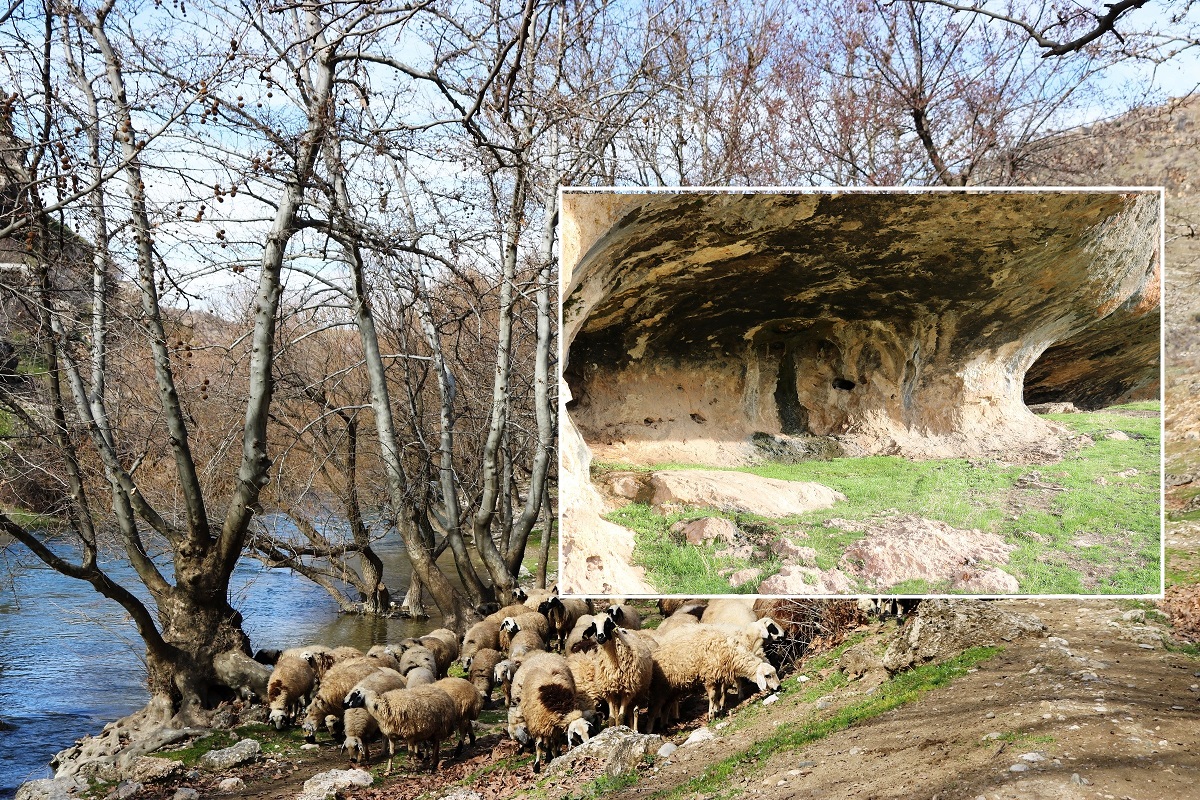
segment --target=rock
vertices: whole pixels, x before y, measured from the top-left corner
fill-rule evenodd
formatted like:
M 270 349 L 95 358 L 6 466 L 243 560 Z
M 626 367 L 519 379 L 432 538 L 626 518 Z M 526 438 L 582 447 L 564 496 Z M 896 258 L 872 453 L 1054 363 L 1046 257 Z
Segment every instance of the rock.
M 335 769 L 330 771 L 317 774 L 305 781 L 302 792 L 297 796 L 297 800 L 327 800 L 335 796 L 342 790 L 352 787 L 366 787 L 372 785 L 373 779 L 370 773 L 361 769 Z
M 1133 477 L 1139 474 L 1138 469 L 1130 468 L 1116 473 L 1117 476 L 1123 478 L 1128 478 Z
M 214 657 L 213 664 L 217 679 L 222 684 L 237 692 L 243 700 L 248 700 L 253 696 L 265 702 L 267 693 L 267 683 L 273 668 L 256 661 L 240 651 L 232 650 L 223 652 Z M 212 727 L 224 727 L 214 723 Z
M 1024 772 L 1029 770 L 1029 765 L 1022 763 L 1017 763 L 1010 766 L 1009 769 L 1010 772 Z
M 1115 430 L 1105 435 L 1106 439 L 1118 441 L 1129 441 L 1129 436 L 1123 432 L 1118 430 Z
M 202 755 L 198 760 L 198 764 L 201 768 L 212 771 L 218 771 L 232 768 L 256 759 L 261 754 L 261 747 L 258 741 L 251 739 L 245 739 L 232 746 L 219 750 L 211 751 Z
M 709 741 L 717 737 L 709 728 L 698 728 L 689 735 L 683 746 L 687 746 Z
M 667 504 L 694 507 L 710 507 L 725 511 L 756 514 L 768 517 L 781 517 L 812 510 L 829 508 L 846 497 L 840 493 L 816 483 L 777 480 L 739 472 L 700 470 L 666 470 L 653 473 L 651 481 L 654 490 L 652 504 L 659 507 Z
M 882 670 L 882 661 L 867 644 L 861 643 L 847 649 L 838 660 L 838 665 L 849 681 L 857 680 L 873 670 Z
M 1073 773 L 1071 777 L 1071 782 L 1076 785 L 1087 786 L 1092 785 L 1091 781 L 1087 779 L 1082 777 L 1077 773 Z
M 1145 611 L 1142 609 L 1133 609 L 1122 613 L 1122 619 L 1126 621 L 1141 623 L 1145 622 Z
M 1017 580 L 999 570 L 981 566 L 979 562 L 1006 563 L 1009 555 L 1016 547 L 997 535 L 976 530 L 960 530 L 942 522 L 907 514 L 873 522 L 866 527 L 867 535 L 847 548 L 839 565 L 845 572 L 853 574 L 875 589 L 884 590 L 902 581 L 920 579 L 935 583 L 949 582 L 952 588 L 987 594 L 1017 591 Z
M 815 566 L 816 552 L 812 547 L 799 546 L 787 539 L 780 539 L 772 544 L 771 551 L 782 558 L 791 560 L 807 566 Z
M 78 793 L 85 790 L 88 785 L 86 781 L 79 780 L 72 777 L 65 778 L 43 779 L 25 782 L 18 787 L 14 800 L 77 800 Z
M 1050 414 L 1069 414 L 1080 413 L 1072 402 L 1051 402 L 1049 403 L 1036 403 L 1028 406 L 1029 410 L 1035 414 L 1041 415 Z
M 438 796 L 438 800 L 483 800 L 483 796 L 478 792 L 464 788 L 458 788 L 446 794 Z
M 224 704 L 218 708 L 213 713 L 209 723 L 213 729 L 229 730 L 237 723 L 237 716 L 232 708 L 228 704 Z M 237 738 L 236 734 L 231 734 L 235 741 Z
M 244 725 L 254 723 L 268 723 L 270 712 L 269 706 L 260 704 L 251 706 L 242 710 L 239 715 L 239 724 Z
M 666 742 L 659 749 L 657 753 L 658 757 L 666 759 L 670 757 L 678 748 L 678 746 L 671 742 Z
M 1008 642 L 1025 635 L 1043 635 L 1047 628 L 1037 617 L 1000 610 L 994 603 L 982 601 L 935 599 L 927 599 L 919 605 L 917 615 L 893 636 L 882 659 L 883 665 L 891 674 L 923 663 L 942 661 L 972 647 Z
M 1040 753 L 1034 752 L 1021 754 L 1019 757 L 1022 761 L 1029 763 L 1038 763 L 1046 761 L 1046 757 Z
M 198 791 L 189 787 L 180 787 L 174 794 L 172 800 L 199 800 L 200 795 Z
M 737 587 L 749 582 L 758 580 L 762 573 L 762 570 L 755 568 L 746 568 L 732 573 L 728 579 L 731 587 Z
M 694 520 L 678 526 L 689 544 L 696 545 L 707 544 L 714 541 L 719 541 L 730 545 L 735 544 L 738 536 L 738 528 L 731 520 L 721 517 L 711 517 Z
M 826 696 L 818 699 L 816 703 L 816 708 L 819 710 L 826 710 L 830 708 L 834 705 L 834 698 L 830 696 Z
M 847 594 L 851 589 L 851 582 L 840 569 L 823 570 L 809 567 L 788 565 L 781 568 L 779 573 L 766 579 L 758 588 L 759 594 L 782 595 L 816 595 Z
M 223 792 L 238 792 L 245 788 L 245 783 L 241 778 L 235 777 L 230 777 L 222 780 L 217 784 L 218 789 Z
M 124 769 L 122 773 L 126 779 L 145 783 L 168 778 L 183 771 L 184 767 L 182 762 L 168 758 L 141 756 L 135 759 Z
M 112 800 L 128 800 L 142 792 L 144 788 L 142 783 L 134 781 L 121 781 L 114 790 L 106 796 Z
M 604 776 L 614 778 L 634 770 L 640 765 L 646 755 L 657 753 L 664 743 L 662 736 L 641 734 L 623 726 L 616 726 L 606 730 L 551 762 L 546 769 L 549 775 L 576 773 L 582 765 L 602 764 Z
M 849 755 L 854 756 L 861 755 L 863 752 L 862 748 L 858 747 L 851 747 L 848 752 Z
M 716 552 L 718 557 L 748 560 L 754 556 L 754 549 L 750 544 L 746 544 L 733 547 L 725 548 Z

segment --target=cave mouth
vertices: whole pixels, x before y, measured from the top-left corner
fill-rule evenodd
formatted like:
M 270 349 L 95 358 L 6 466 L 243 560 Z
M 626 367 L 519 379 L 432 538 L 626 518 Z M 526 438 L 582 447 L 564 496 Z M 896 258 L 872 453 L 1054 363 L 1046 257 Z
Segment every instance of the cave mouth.
M 1051 455 L 1060 432 L 1025 408 L 1030 396 L 1100 403 L 1158 380 L 1160 198 L 1158 192 L 1090 190 L 1077 192 L 799 193 L 680 192 L 612 195 L 563 193 L 563 268 L 564 424 L 576 427 L 589 448 L 605 460 L 641 463 L 684 461 L 717 465 L 746 463 L 761 457 L 754 446 L 755 435 L 834 438 L 850 454 L 890 453 L 913 457 Z

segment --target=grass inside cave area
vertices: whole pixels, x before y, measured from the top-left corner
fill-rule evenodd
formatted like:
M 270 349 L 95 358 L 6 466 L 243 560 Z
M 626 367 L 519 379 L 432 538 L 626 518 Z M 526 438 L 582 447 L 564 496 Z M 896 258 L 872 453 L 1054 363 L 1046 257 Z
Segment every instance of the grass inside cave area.
M 837 567 L 847 546 L 867 535 L 825 525 L 832 518 L 855 520 L 912 513 L 962 529 L 974 528 L 1000 536 L 1016 547 L 1005 564 L 996 565 L 1017 579 L 1022 594 L 1148 594 L 1160 591 L 1160 418 L 1158 402 L 1137 402 L 1091 412 L 1047 416 L 1077 433 L 1088 435 L 1095 441 L 1054 464 L 1016 465 L 965 459 L 910 461 L 894 455 L 789 464 L 767 463 L 737 469 L 768 478 L 819 483 L 842 492 L 848 499 L 831 508 L 779 519 L 707 509 L 688 508 L 664 514 L 645 504 L 631 504 L 609 514 L 607 519 L 636 531 L 635 563 L 645 568 L 648 582 L 661 590 L 679 594 L 755 593 L 759 583 L 783 567 L 776 555 L 761 559 L 741 559 L 717 555 L 723 544 L 689 545 L 670 529 L 676 522 L 712 516 L 730 517 L 751 540 L 767 542 L 783 537 L 816 550 L 819 569 Z M 949 585 L 911 579 L 887 589 L 896 594 L 951 593 Z M 756 567 L 762 575 L 734 588 L 718 571 Z M 702 465 L 669 463 L 651 469 L 712 469 Z M 1122 431 L 1128 440 L 1106 439 L 1112 431 Z M 885 588 L 859 585 L 856 591 L 870 592 Z

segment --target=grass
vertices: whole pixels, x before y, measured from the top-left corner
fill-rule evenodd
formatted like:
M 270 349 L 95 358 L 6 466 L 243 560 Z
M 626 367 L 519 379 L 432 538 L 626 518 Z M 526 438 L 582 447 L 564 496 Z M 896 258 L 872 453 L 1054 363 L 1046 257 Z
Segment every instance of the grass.
M 648 583 L 674 593 L 721 593 L 754 591 L 754 585 L 731 588 L 717 572 L 753 566 L 763 570 L 759 582 L 781 568 L 778 558 L 736 559 L 716 555 L 725 545 L 691 546 L 669 530 L 675 522 L 709 516 L 728 516 L 762 543 L 785 537 L 816 551 L 816 567 L 826 570 L 838 567 L 847 548 L 866 534 L 827 524 L 833 518 L 861 520 L 907 512 L 963 529 L 978 529 L 999 535 L 1016 548 L 1002 568 L 1017 579 L 1020 593 L 1146 594 L 1158 591 L 1160 567 L 1159 483 L 1160 427 L 1159 416 L 1130 416 L 1106 411 L 1048 417 L 1095 442 L 1053 464 L 1029 466 L 953 459 L 914 461 L 888 456 L 764 464 L 740 469 L 766 478 L 816 482 L 838 490 L 849 499 L 833 508 L 775 520 L 697 508 L 663 515 L 646 505 L 629 505 L 609 515 L 608 519 L 636 531 L 635 563 L 646 569 Z M 891 593 L 918 594 L 951 591 L 950 584 L 911 580 L 887 589 Z M 1158 410 L 1157 402 L 1141 402 L 1115 407 L 1124 410 Z M 1128 440 L 1106 439 L 1111 431 L 1123 431 Z M 854 590 L 868 593 L 885 588 L 857 585 Z M 698 468 L 672 464 L 655 469 Z
M 217 730 L 206 736 L 193 740 L 185 746 L 177 749 L 157 751 L 148 755 L 181 762 L 186 766 L 194 766 L 205 753 L 226 748 L 243 739 L 250 738 L 258 741 L 264 754 L 288 756 L 303 752 L 300 748 L 304 743 L 304 734 L 300 728 L 292 728 L 279 732 L 271 725 L 256 723 L 237 727 L 233 731 Z
M 827 717 L 815 716 L 800 724 L 780 726 L 777 732 L 747 748 L 707 767 L 699 776 L 676 788 L 657 793 L 654 798 L 683 798 L 702 794 L 715 798 L 740 797 L 741 790 L 727 788 L 728 780 L 740 770 L 753 770 L 762 760 L 783 752 L 791 751 L 911 702 L 930 690 L 938 688 L 967 673 L 969 668 L 993 656 L 1001 650 L 997 647 L 978 647 L 965 651 L 960 655 L 941 664 L 921 666 L 898 675 L 881 685 L 872 696 L 844 707 Z
M 1054 742 L 1055 738 L 1049 735 L 1034 735 L 1027 732 L 1006 732 L 997 737 L 985 739 L 977 744 L 983 745 L 989 745 L 994 742 L 1003 742 L 1009 744 L 1025 745 L 1038 744 L 1050 744 Z

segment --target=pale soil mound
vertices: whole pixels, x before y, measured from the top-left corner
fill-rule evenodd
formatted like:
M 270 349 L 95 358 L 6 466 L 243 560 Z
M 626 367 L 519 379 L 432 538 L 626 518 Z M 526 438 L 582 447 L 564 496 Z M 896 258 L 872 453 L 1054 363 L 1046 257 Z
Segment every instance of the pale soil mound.
M 916 515 L 902 515 L 863 525 L 860 529 L 868 531 L 865 538 L 848 547 L 842 560 L 842 567 L 876 589 L 885 589 L 906 580 L 921 579 L 934 584 L 949 581 L 952 589 L 981 593 L 1010 593 L 1018 590 L 1016 579 L 1000 570 L 983 564 L 1005 563 L 1016 546 L 1007 544 L 1002 537 L 975 529 L 967 530 L 957 529 L 943 522 L 926 519 Z
M 817 483 L 788 481 L 761 477 L 747 473 L 699 470 L 666 470 L 653 473 L 651 480 L 652 491 L 651 504 L 660 507 L 668 505 L 710 507 L 722 510 L 756 514 L 768 517 L 782 517 L 814 510 L 830 508 L 836 503 L 847 499 L 844 494 Z

